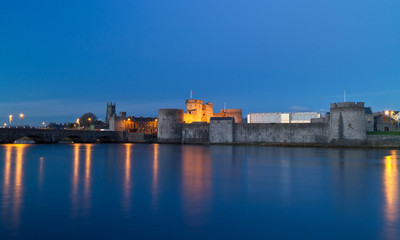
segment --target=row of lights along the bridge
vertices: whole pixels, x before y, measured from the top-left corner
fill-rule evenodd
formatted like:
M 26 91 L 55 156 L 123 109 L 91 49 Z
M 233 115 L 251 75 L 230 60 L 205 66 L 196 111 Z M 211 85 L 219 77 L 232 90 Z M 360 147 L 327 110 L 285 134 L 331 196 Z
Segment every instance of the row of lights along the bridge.
M 13 119 L 13 115 L 11 113 L 9 116 L 9 126 L 13 125 L 12 124 Z M 24 115 L 23 113 L 20 113 L 19 117 L 21 118 L 21 126 L 23 125 Z M 45 122 L 42 122 L 43 127 L 44 126 L 46 125 Z M 7 125 L 7 123 L 4 123 L 4 127 L 8 126 Z
M 12 124 L 13 119 L 13 115 L 11 113 L 9 116 L 9 126 L 13 125 Z M 21 126 L 23 125 L 24 115 L 22 112 L 19 116 L 20 116 L 21 120 Z M 76 121 L 76 122 L 80 128 L 80 121 L 79 117 Z M 43 127 L 47 126 L 46 125 L 46 123 L 44 122 L 42 122 Z M 92 119 L 90 118 L 88 118 L 88 120 L 90 123 Z M 7 123 L 4 123 L 4 127 L 7 126 Z
M 24 115 L 22 112 L 19 116 L 20 116 L 21 120 L 21 127 L 23 125 Z M 10 114 L 9 117 L 9 125 L 11 126 L 13 119 L 13 115 Z M 5 126 L 8 124 L 4 123 L 4 127 Z

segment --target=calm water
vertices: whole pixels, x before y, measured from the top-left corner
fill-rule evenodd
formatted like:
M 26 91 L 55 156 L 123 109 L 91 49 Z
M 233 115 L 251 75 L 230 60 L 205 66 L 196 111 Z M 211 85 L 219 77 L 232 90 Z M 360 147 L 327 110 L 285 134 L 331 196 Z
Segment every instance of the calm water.
M 0 239 L 82 239 L 95 238 L 118 239 L 400 239 L 399 172 L 398 165 L 400 152 L 396 150 L 378 150 L 215 146 L 195 146 L 136 144 L 69 144 L 47 145 L 14 144 L 0 146 Z

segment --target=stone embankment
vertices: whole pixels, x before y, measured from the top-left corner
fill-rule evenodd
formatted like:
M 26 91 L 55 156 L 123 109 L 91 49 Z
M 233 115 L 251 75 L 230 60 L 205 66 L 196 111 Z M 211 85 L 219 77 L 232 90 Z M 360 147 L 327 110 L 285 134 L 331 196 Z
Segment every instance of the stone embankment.
M 367 145 L 368 147 L 377 148 L 400 148 L 400 136 L 396 136 L 376 135 L 367 135 Z

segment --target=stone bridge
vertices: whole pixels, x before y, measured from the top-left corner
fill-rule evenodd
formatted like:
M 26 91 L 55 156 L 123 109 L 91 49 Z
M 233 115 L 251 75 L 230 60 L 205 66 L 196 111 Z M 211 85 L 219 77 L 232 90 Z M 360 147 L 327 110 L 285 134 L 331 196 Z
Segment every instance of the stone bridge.
M 28 137 L 37 143 L 57 143 L 63 140 L 71 140 L 77 143 L 84 143 L 105 142 L 114 142 L 119 143 L 126 142 L 127 138 L 125 132 L 109 131 L 97 131 L 75 130 L 63 130 L 41 129 L 34 129 L 12 128 L 0 128 L 0 143 L 12 143 L 19 139 Z

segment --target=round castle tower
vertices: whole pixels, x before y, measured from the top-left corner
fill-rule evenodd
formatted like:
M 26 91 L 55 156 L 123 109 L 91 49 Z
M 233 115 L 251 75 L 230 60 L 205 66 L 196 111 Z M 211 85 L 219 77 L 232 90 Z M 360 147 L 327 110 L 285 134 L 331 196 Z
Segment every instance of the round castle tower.
M 184 111 L 180 109 L 159 109 L 158 114 L 158 130 L 157 137 L 159 142 L 171 142 L 180 143 L 182 138 L 182 125 L 184 122 Z
M 330 133 L 329 135 L 330 143 L 334 144 L 345 145 L 357 145 L 366 143 L 365 109 L 363 102 L 341 102 L 337 103 L 332 103 L 330 111 Z

